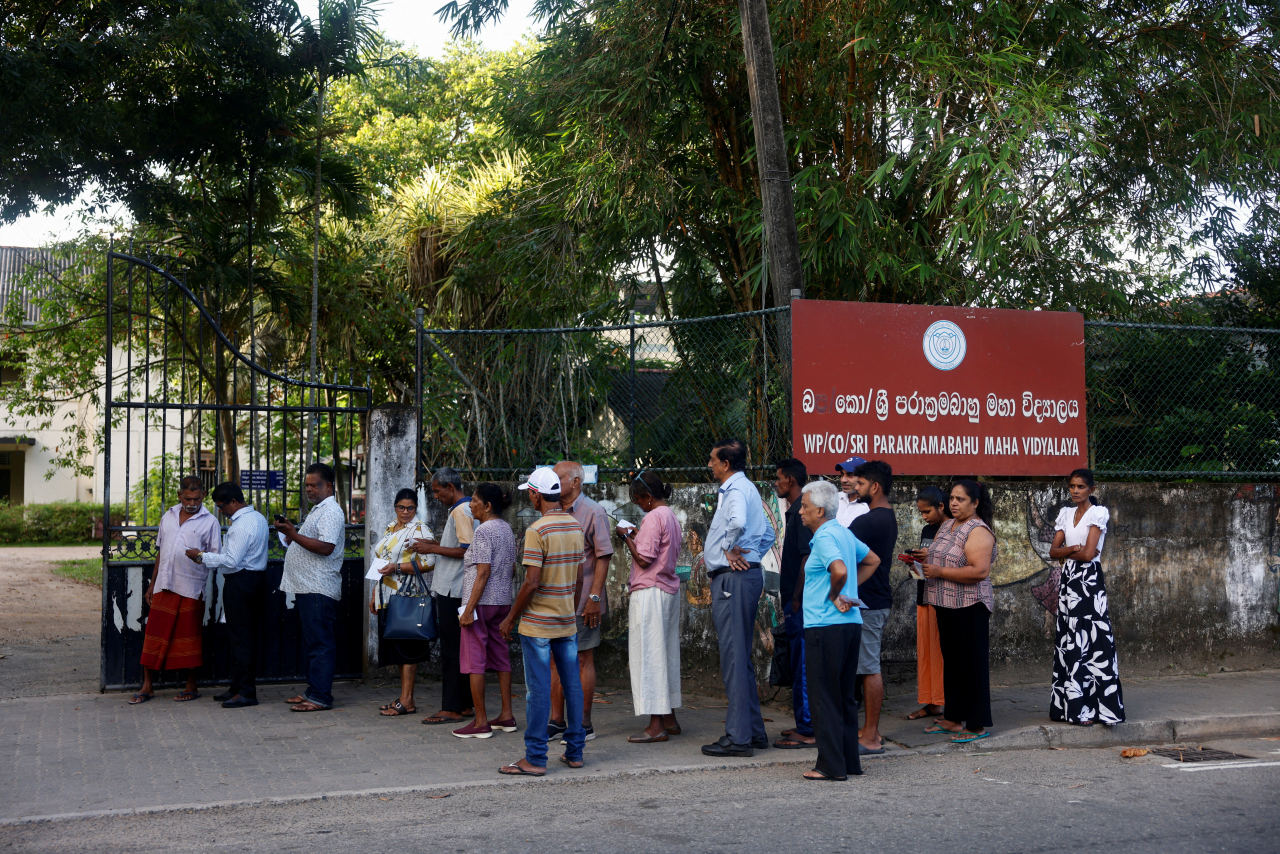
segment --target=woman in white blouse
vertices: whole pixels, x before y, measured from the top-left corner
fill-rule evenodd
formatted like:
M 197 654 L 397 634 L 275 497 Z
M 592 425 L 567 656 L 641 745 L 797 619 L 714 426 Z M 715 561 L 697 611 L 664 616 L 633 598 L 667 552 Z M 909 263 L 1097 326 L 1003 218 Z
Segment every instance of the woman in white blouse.
M 1061 510 L 1049 557 L 1063 560 L 1058 607 L 1050 718 L 1088 727 L 1098 722 L 1112 726 L 1125 720 L 1114 637 L 1110 621 L 1104 580 L 1100 561 L 1110 512 L 1093 498 L 1094 480 L 1091 470 L 1078 468 L 1068 478 L 1068 490 L 1073 505 Z

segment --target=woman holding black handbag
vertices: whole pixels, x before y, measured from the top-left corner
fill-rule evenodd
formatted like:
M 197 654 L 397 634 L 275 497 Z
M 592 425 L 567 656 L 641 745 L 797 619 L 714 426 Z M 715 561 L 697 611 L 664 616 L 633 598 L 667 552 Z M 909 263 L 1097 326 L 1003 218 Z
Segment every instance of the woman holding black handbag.
M 415 490 L 404 488 L 396 494 L 394 506 L 396 516 L 374 548 L 373 557 L 388 562 L 379 570 L 383 577 L 375 587 L 370 603 L 370 612 L 378 616 L 379 642 L 378 663 L 383 666 L 400 666 L 401 696 L 380 708 L 382 716 L 401 716 L 415 713 L 414 688 L 418 664 L 428 658 L 430 650 L 429 641 L 386 640 L 386 606 L 390 597 L 399 595 L 426 596 L 426 590 L 419 590 L 421 572 L 428 572 L 433 568 L 425 563 L 433 557 L 416 554 L 408 548 L 415 538 L 430 538 L 431 532 L 417 517 L 417 496 Z

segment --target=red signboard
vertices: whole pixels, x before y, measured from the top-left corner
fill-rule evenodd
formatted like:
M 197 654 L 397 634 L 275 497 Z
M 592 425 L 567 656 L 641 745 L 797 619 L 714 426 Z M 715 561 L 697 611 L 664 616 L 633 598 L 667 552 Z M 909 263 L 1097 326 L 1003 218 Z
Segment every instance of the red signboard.
M 1083 318 L 1074 313 L 801 300 L 792 302 L 793 441 L 795 455 L 814 473 L 832 473 L 836 464 L 852 456 L 886 460 L 898 474 L 1062 476 L 1087 464 Z

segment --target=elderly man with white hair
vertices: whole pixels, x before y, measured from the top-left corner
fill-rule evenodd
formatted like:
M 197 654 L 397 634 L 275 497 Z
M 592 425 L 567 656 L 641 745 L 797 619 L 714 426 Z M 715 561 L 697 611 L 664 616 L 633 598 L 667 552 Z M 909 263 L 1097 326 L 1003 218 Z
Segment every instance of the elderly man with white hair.
M 862 620 L 857 588 L 858 569 L 874 571 L 880 559 L 838 520 L 839 494 L 831 482 L 817 481 L 802 488 L 801 521 L 813 534 L 802 584 L 797 584 L 793 608 L 803 607 L 805 632 L 805 673 L 813 727 L 818 753 L 814 769 L 804 774 L 805 779 L 819 781 L 845 781 L 849 775 L 861 775 L 856 687 Z

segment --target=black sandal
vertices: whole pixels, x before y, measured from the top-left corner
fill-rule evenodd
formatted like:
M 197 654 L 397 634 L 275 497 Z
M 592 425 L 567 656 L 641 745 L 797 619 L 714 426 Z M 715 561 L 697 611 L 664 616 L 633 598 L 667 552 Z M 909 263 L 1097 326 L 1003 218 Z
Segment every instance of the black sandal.
M 416 707 L 411 709 L 407 708 L 398 700 L 381 708 L 380 712 L 380 716 L 391 717 L 416 714 Z

